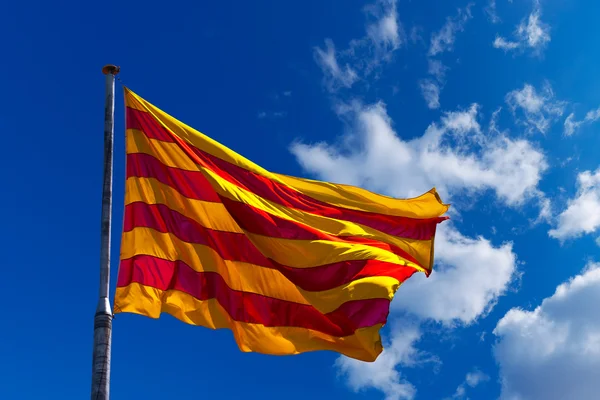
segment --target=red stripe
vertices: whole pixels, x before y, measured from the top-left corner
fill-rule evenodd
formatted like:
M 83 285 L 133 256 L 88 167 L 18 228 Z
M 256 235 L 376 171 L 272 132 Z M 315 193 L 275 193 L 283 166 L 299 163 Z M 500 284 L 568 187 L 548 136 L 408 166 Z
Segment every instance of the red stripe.
M 359 243 L 387 250 L 417 264 L 420 264 L 415 258 L 408 253 L 397 246 L 377 240 L 362 237 L 337 235 L 328 234 L 310 226 L 302 223 L 288 220 L 270 214 L 265 211 L 244 203 L 238 202 L 224 197 L 220 197 L 222 202 L 232 217 L 238 224 L 243 229 L 249 232 L 266 236 L 289 239 L 308 240 L 325 240 L 348 243 Z
M 284 206 L 297 209 L 315 214 L 362 224 L 392 235 L 420 240 L 429 240 L 435 235 L 436 225 L 448 217 L 420 219 L 380 214 L 337 207 L 315 199 L 291 188 L 216 157 L 193 146 L 174 135 L 165 128 L 149 114 L 138 110 L 130 109 L 127 128 L 141 130 L 148 138 L 177 143 L 186 154 L 197 164 L 210 169 L 223 178 L 259 196 Z
M 175 189 L 184 196 L 193 199 L 211 202 L 221 202 L 220 198 L 208 181 L 200 171 L 188 171 L 166 166 L 156 158 L 150 155 L 142 153 L 134 153 L 126 155 L 126 177 L 154 178 L 160 182 Z
M 174 142 L 173 134 L 164 128 L 154 120 L 152 116 L 145 112 L 128 107 L 126 109 L 126 129 L 135 129 L 144 132 L 149 137 L 155 138 L 155 139 L 168 142 Z
M 377 260 L 350 260 L 309 268 L 302 269 L 286 266 L 273 262 L 274 268 L 281 272 L 286 278 L 299 287 L 308 291 L 322 291 L 334 288 L 351 282 L 358 279 L 375 276 L 386 276 L 394 278 L 402 283 L 418 271 L 414 268 Z
M 161 290 L 177 290 L 188 294 L 199 300 L 216 299 L 226 312 L 236 321 L 261 324 L 268 327 L 299 327 L 313 330 L 340 337 L 353 334 L 357 329 L 386 322 L 390 303 L 388 299 L 366 299 L 346 302 L 333 312 L 322 314 L 312 306 L 272 298 L 261 295 L 233 290 L 227 286 L 221 275 L 211 272 L 197 272 L 182 262 L 163 262 L 159 259 L 135 258 L 121 263 L 118 286 L 123 287 L 135 282 Z
M 347 261 L 308 268 L 295 268 L 283 265 L 264 256 L 251 242 L 244 234 L 212 230 L 204 227 L 195 221 L 162 205 L 149 205 L 145 203 L 137 202 L 126 205 L 124 215 L 124 232 L 130 231 L 137 227 L 147 227 L 163 233 L 171 233 L 184 242 L 202 244 L 212 248 L 223 260 L 245 262 L 260 266 L 278 270 L 288 279 L 297 286 L 310 291 L 322 291 L 346 284 L 356 279 L 371 276 L 388 276 L 396 278 L 401 282 L 408 278 L 416 271 L 414 268 L 375 260 L 359 260 Z

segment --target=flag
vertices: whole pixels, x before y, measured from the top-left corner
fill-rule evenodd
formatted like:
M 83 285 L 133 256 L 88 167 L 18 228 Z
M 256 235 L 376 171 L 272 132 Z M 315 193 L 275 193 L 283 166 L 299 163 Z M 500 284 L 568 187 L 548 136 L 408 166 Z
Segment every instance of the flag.
M 380 329 L 385 325 L 393 296 L 400 285 L 418 270 L 430 275 L 433 261 L 435 231 L 447 209 L 434 189 L 416 198 L 398 200 L 356 187 L 272 173 L 174 118 L 126 88 L 126 179 L 124 219 L 114 313 L 128 312 L 156 318 L 165 312 L 186 323 L 216 329 L 230 329 L 241 351 L 278 355 L 294 354 L 327 349 L 362 361 L 374 361 L 382 351 Z

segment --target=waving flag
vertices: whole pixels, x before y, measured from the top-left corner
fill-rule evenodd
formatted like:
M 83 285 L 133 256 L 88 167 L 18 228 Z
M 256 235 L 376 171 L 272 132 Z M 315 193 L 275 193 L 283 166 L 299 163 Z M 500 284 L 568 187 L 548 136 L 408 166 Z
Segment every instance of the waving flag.
M 271 173 L 169 115 L 126 89 L 126 194 L 120 265 L 115 300 L 115 313 L 129 312 L 157 318 L 164 312 L 190 324 L 216 329 L 231 329 L 240 350 L 280 355 L 319 350 L 331 350 L 363 361 L 374 361 L 382 350 L 379 330 L 386 322 L 391 301 L 400 284 L 418 270 L 429 275 L 432 269 L 436 227 L 447 210 L 434 189 L 414 199 L 394 199 L 355 187 Z

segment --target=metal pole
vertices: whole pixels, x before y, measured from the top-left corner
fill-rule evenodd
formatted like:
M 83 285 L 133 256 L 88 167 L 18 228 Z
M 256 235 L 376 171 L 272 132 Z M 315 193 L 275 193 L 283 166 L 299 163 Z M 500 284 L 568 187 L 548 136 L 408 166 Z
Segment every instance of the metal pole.
M 112 201 L 113 159 L 115 78 L 120 68 L 113 65 L 107 65 L 101 70 L 105 75 L 105 89 L 106 93 L 105 102 L 104 151 L 104 171 L 101 222 L 100 276 L 99 298 L 94 319 L 94 333 L 91 400 L 109 400 L 110 378 L 111 338 L 112 330 L 112 312 L 108 296 L 109 292 L 110 268 L 111 221 Z

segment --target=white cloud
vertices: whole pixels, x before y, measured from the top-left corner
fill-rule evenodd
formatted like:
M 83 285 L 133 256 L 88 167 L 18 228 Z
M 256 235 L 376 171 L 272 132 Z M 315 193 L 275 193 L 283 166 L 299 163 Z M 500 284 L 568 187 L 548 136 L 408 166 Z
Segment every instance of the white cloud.
M 480 384 L 489 380 L 489 376 L 485 374 L 477 369 L 475 369 L 471 372 L 467 373 L 465 380 L 462 384 L 458 386 L 454 394 L 450 399 L 468 399 L 466 396 L 466 392 L 468 387 L 472 388 L 476 387 Z
M 402 377 L 397 368 L 401 367 L 410 367 L 427 362 L 427 355 L 417 350 L 415 346 L 422 334 L 417 326 L 412 324 L 401 324 L 397 322 L 392 330 L 392 340 L 384 346 L 384 350 L 375 362 L 367 363 L 342 356 L 336 360 L 336 366 L 340 374 L 345 377 L 348 385 L 356 392 L 370 388 L 375 388 L 384 393 L 386 400 L 412 400 L 416 394 L 416 388 Z
M 380 0 L 373 6 L 366 7 L 370 14 L 375 18 L 375 21 L 368 24 L 366 28 L 367 36 L 376 47 L 388 51 L 395 50 L 399 48 L 403 40 L 404 33 L 398 19 L 396 4 L 396 0 Z
M 545 83 L 541 92 L 538 92 L 532 85 L 525 83 L 522 89 L 513 90 L 506 95 L 505 100 L 509 106 L 515 117 L 517 117 L 517 109 L 523 113 L 524 120 L 517 120 L 527 127 L 530 132 L 536 130 L 542 133 L 546 133 L 552 124 L 563 114 L 564 110 L 565 102 L 556 100 L 551 87 L 549 83 Z
M 530 14 L 527 19 L 522 20 L 514 32 L 515 40 L 511 41 L 497 35 L 493 44 L 495 48 L 499 48 L 506 51 L 520 49 L 528 49 L 532 50 L 534 54 L 539 54 L 551 40 L 550 31 L 550 27 L 541 21 L 541 9 L 539 5 L 539 1 L 536 1 L 534 9 Z
M 482 237 L 470 238 L 461 234 L 449 223 L 443 223 L 438 229 L 435 252 L 436 264 L 434 271 L 428 279 L 422 274 L 416 275 L 403 284 L 392 304 L 396 309 L 400 309 L 425 319 L 431 319 L 449 325 L 458 322 L 468 324 L 485 314 L 494 306 L 497 300 L 506 290 L 516 275 L 517 264 L 515 255 L 512 249 L 512 244 L 508 243 L 496 247 L 488 240 Z
M 330 91 L 334 91 L 342 87 L 349 88 L 358 78 L 357 73 L 347 64 L 341 67 L 338 62 L 334 43 L 331 39 L 326 39 L 325 42 L 326 49 L 315 48 L 315 59 L 323 71 L 325 83 L 327 87 Z
M 543 194 L 540 194 L 539 199 L 539 205 L 540 211 L 535 223 L 543 221 L 550 222 L 552 218 L 552 205 L 551 200 L 543 196 Z
M 537 95 L 535 89 L 531 85 L 525 84 L 522 90 L 517 90 L 510 92 L 508 97 L 512 100 L 506 100 L 510 104 L 511 102 L 518 106 L 522 108 L 527 112 L 533 114 L 541 112 L 543 105 L 544 107 L 545 99 L 542 97 Z
M 418 195 L 436 186 L 443 196 L 450 196 L 465 192 L 493 190 L 501 201 L 512 206 L 516 206 L 531 198 L 537 198 L 538 192 L 537 185 L 547 167 L 545 156 L 527 140 L 511 138 L 503 134 L 483 135 L 477 119 L 478 105 L 473 105 L 467 110 L 445 113 L 440 124 L 432 123 L 422 137 L 408 141 L 403 140 L 395 133 L 383 102 L 368 106 L 356 103 L 345 107 L 339 107 L 352 122 L 352 130 L 343 138 L 342 149 L 322 142 L 310 145 L 297 142 L 292 145 L 291 150 L 306 170 L 327 180 L 356 185 L 368 184 L 371 189 L 402 197 Z
M 596 109 L 589 111 L 585 116 L 583 120 L 577 121 L 576 122 L 574 113 L 572 113 L 565 119 L 564 126 L 564 134 L 567 136 L 571 136 L 578 129 L 583 125 L 591 124 L 591 123 L 595 122 L 600 119 L 600 107 Z
M 558 217 L 558 224 L 556 228 L 549 231 L 550 236 L 562 241 L 569 238 L 580 237 L 583 233 L 588 234 L 596 232 L 600 227 L 600 167 L 595 172 L 585 171 L 579 174 L 577 178 L 578 191 L 575 198 L 568 201 L 567 207 Z
M 519 47 L 521 45 L 517 42 L 507 40 L 502 37 L 498 36 L 497 35 L 492 45 L 496 48 L 502 49 L 506 51 L 509 50 L 513 50 Z
M 600 303 L 600 264 L 589 264 L 584 271 L 567 282 L 559 285 L 553 295 L 543 300 L 540 306 L 531 311 L 515 308 L 511 309 L 497 324 L 494 333 L 498 338 L 494 351 L 495 358 L 499 364 L 502 387 L 501 399 L 530 399 L 561 400 L 565 399 L 596 400 L 600 391 L 600 381 L 596 378 L 600 367 L 600 311 L 596 305 Z
M 538 48 L 543 46 L 550 41 L 549 27 L 540 20 L 540 11 L 539 8 L 532 12 L 529 16 L 527 23 L 522 22 L 517 29 L 517 33 L 521 40 L 526 42 L 529 47 L 534 48 Z
M 419 86 L 422 94 L 427 104 L 428 108 L 432 109 L 436 109 L 440 107 L 440 103 L 439 99 L 440 93 L 440 88 L 436 83 L 429 79 L 426 79 L 419 82 Z
M 598 246 L 600 247 L 600 237 L 597 237 L 595 241 Z
M 469 3 L 465 9 L 458 9 L 456 17 L 448 17 L 445 23 L 439 31 L 432 34 L 429 52 L 430 57 L 443 52 L 452 50 L 455 40 L 456 34 L 463 31 L 465 26 L 466 22 L 472 18 L 471 9 L 474 3 Z
M 489 380 L 489 376 L 476 369 L 471 372 L 467 374 L 465 381 L 470 387 L 475 387 L 479 385 L 481 383 Z
M 446 112 L 441 119 L 442 125 L 461 137 L 472 131 L 475 135 L 472 137 L 477 137 L 481 132 L 480 126 L 477 120 L 477 115 L 479 107 L 477 104 L 473 104 L 467 111 L 462 111 Z
M 600 107 L 596 109 L 588 112 L 586 115 L 584 120 L 587 122 L 588 121 L 594 122 L 600 119 Z

